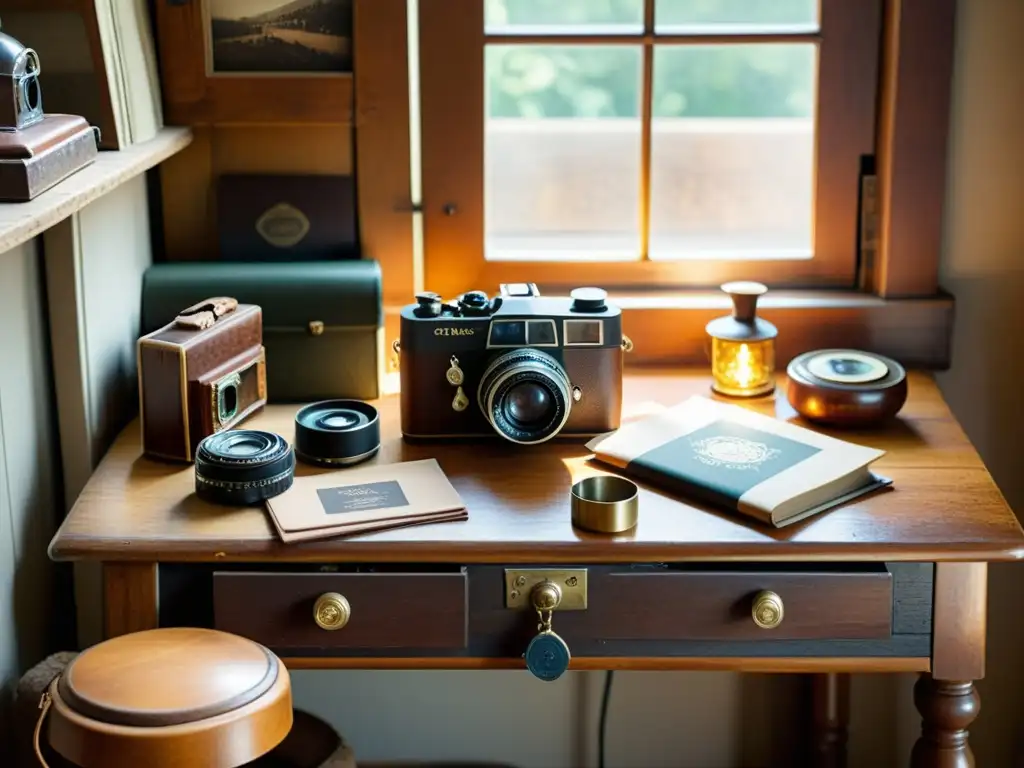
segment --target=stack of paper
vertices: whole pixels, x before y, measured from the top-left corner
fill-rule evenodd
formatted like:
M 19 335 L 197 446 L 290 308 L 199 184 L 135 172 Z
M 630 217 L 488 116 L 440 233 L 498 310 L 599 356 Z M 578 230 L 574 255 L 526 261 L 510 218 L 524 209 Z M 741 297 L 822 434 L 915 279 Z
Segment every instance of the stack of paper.
M 464 503 L 434 459 L 386 465 L 377 465 L 307 476 L 297 476 L 290 490 L 267 501 L 270 517 L 282 541 L 287 542 L 339 537 L 420 524 L 465 520 L 468 516 Z

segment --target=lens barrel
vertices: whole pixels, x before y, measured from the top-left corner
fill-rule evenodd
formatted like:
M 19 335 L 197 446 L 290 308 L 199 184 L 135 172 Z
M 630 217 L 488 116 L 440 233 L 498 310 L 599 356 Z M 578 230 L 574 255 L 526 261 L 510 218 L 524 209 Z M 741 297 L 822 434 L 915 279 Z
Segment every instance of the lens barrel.
M 255 430 L 240 429 L 219 432 L 205 438 L 198 444 L 195 462 L 195 487 L 197 496 L 213 503 L 236 506 L 247 506 L 256 504 L 278 495 L 291 487 L 294 478 L 295 456 L 291 447 L 283 437 L 274 433 Z
M 308 405 L 299 410 L 295 418 L 295 449 L 298 456 L 304 462 L 320 466 L 336 467 L 352 465 L 368 459 L 378 452 L 380 445 L 380 428 L 378 411 L 372 405 L 358 400 L 341 399 L 324 401 Z
M 478 401 L 485 417 L 499 435 L 513 442 L 521 444 L 536 444 L 550 439 L 558 434 L 568 419 L 571 407 L 571 383 L 563 367 L 552 355 L 534 348 L 519 348 L 505 353 L 494 359 L 481 378 L 478 390 Z

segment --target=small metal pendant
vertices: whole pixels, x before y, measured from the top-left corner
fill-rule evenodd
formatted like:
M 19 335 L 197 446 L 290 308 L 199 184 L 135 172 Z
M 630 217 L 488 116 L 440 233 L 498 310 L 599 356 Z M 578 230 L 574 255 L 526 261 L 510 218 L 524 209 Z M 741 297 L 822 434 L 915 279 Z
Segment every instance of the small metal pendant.
M 567 643 L 557 634 L 550 630 L 546 630 L 541 632 L 532 639 L 524 654 L 527 667 L 532 674 L 543 681 L 553 681 L 559 678 L 568 668 L 571 656 Z
M 469 399 L 465 394 L 461 386 L 457 390 L 456 394 L 452 402 L 452 407 L 456 412 L 460 412 L 466 409 L 469 404 Z
M 447 381 L 453 386 L 461 386 L 464 381 L 464 373 L 459 366 L 458 359 L 453 356 L 450 360 L 450 368 L 447 370 L 446 375 Z

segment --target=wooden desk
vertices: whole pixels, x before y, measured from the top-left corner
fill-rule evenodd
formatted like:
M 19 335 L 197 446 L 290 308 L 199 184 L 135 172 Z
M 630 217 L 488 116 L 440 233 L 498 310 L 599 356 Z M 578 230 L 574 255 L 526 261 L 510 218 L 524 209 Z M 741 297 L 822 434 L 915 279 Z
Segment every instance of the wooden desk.
M 129 425 L 105 457 L 50 545 L 54 559 L 90 559 L 104 562 L 105 626 L 108 636 L 164 625 L 206 625 L 248 635 L 274 649 L 292 668 L 523 668 L 521 654 L 537 626 L 534 613 L 505 608 L 506 567 L 585 567 L 588 579 L 588 609 L 555 612 L 554 627 L 573 650 L 572 669 L 685 669 L 828 673 L 827 684 L 841 687 L 846 672 L 921 672 L 915 695 L 925 728 L 913 754 L 915 766 L 961 766 L 970 754 L 965 731 L 979 710 L 973 682 L 984 675 L 987 562 L 1024 556 L 1024 533 L 929 376 L 912 373 L 909 400 L 897 422 L 883 429 L 832 434 L 888 450 L 876 468 L 894 479 L 893 488 L 780 531 L 642 490 L 639 526 L 625 535 L 603 536 L 575 530 L 570 521 L 568 488 L 575 479 L 597 472 L 580 443 L 555 443 L 521 449 L 499 440 L 481 445 L 412 445 L 400 440 L 397 395 L 379 400 L 384 442 L 376 463 L 435 457 L 469 506 L 469 521 L 401 529 L 347 540 L 284 545 L 277 540 L 262 510 L 214 507 L 194 497 L 192 469 L 141 458 L 138 424 Z M 672 404 L 692 394 L 709 393 L 705 375 L 638 370 L 625 381 L 625 415 L 635 414 L 652 402 Z M 326 633 L 313 623 L 312 606 L 318 596 L 333 590 L 347 595 L 353 616 L 343 630 Z M 750 618 L 752 599 L 761 590 L 775 590 L 786 604 L 785 620 L 774 630 L 760 629 Z M 292 437 L 295 406 L 271 406 L 245 424 Z M 775 396 L 747 402 L 748 406 L 784 419 L 796 418 L 782 394 L 783 381 Z M 817 733 L 822 742 L 842 745 L 842 724 L 826 716 Z M 300 464 L 299 474 L 319 471 Z

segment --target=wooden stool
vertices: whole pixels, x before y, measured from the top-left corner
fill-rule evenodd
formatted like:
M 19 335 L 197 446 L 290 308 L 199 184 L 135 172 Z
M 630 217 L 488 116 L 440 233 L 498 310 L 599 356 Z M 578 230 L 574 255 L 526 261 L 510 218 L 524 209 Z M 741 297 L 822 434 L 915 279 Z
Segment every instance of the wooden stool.
M 234 635 L 206 629 L 168 628 L 135 633 L 114 638 L 87 649 L 73 659 L 50 684 L 43 698 L 34 737 L 38 761 L 47 766 L 39 745 L 45 723 L 47 741 L 60 756 L 80 768 L 111 768 L 115 766 L 139 766 L 143 768 L 179 768 L 187 764 L 214 768 L 237 768 L 266 754 L 287 737 L 293 723 L 290 677 L 283 663 L 264 646 Z

